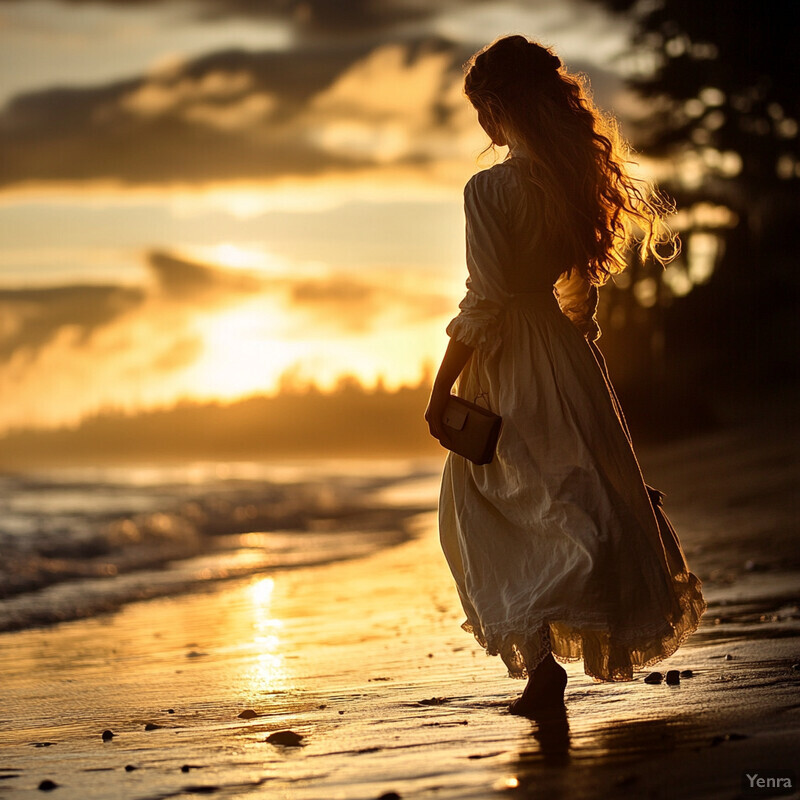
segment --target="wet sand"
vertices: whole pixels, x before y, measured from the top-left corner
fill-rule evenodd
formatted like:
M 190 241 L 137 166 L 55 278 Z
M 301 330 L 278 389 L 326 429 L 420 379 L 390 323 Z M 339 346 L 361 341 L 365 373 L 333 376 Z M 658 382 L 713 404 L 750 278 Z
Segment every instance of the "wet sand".
M 788 486 L 796 485 L 795 438 L 762 436 L 751 429 L 706 436 L 642 455 L 649 481 L 668 492 L 667 507 L 684 541 L 693 568 L 704 580 L 710 607 L 699 632 L 657 669 L 693 670 L 678 686 L 645 683 L 597 684 L 582 673 L 580 664 L 568 664 L 567 717 L 535 722 L 509 715 L 505 707 L 522 689 L 459 628 L 462 614 L 436 539 L 434 511 L 418 515 L 415 539 L 359 559 L 231 582 L 204 593 L 132 604 L 113 615 L 0 636 L 0 798 L 35 797 L 43 780 L 54 781 L 58 798 L 266 797 L 364 800 L 381 797 L 424 798 L 743 798 L 742 773 L 749 770 L 798 769 L 800 660 L 800 624 L 796 512 Z M 298 747 L 267 740 L 272 734 L 289 729 L 302 736 Z M 435 501 L 435 481 L 407 490 Z M 386 502 L 404 503 L 402 490 Z

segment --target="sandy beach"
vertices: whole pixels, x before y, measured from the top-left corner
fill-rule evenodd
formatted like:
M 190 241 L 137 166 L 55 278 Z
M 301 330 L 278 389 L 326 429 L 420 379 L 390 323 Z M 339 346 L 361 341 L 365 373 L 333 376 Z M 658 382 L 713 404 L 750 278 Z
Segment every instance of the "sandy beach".
M 800 558 L 796 537 L 796 436 L 775 436 L 775 420 L 758 427 L 735 428 L 647 451 L 641 459 L 649 481 L 667 492 L 667 508 L 682 537 L 690 563 L 703 580 L 710 607 L 698 633 L 656 670 L 689 670 L 678 685 L 644 683 L 646 671 L 630 684 L 597 684 L 583 674 L 580 663 L 568 665 L 567 717 L 535 722 L 509 715 L 505 706 L 522 689 L 459 628 L 463 617 L 436 536 L 436 475 L 396 482 L 382 494 L 387 507 L 423 503 L 430 508 L 414 517 L 412 538 L 359 558 L 215 583 L 205 591 L 129 604 L 113 614 L 0 635 L 0 743 L 0 798 L 35 797 L 46 791 L 59 798 L 159 798 L 203 796 L 367 800 L 374 798 L 731 798 L 759 796 L 743 788 L 743 773 L 797 770 L 800 747 L 800 608 Z

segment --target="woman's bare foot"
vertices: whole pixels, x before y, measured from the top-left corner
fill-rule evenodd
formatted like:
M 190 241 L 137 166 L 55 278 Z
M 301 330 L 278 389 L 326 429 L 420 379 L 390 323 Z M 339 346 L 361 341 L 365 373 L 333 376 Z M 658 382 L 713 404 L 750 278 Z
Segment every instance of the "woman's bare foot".
M 521 697 L 511 703 L 509 707 L 510 713 L 521 716 L 532 717 L 547 711 L 564 707 L 564 692 L 567 681 L 567 676 L 565 671 L 555 660 L 550 653 L 539 665 L 529 677 L 528 683 Z

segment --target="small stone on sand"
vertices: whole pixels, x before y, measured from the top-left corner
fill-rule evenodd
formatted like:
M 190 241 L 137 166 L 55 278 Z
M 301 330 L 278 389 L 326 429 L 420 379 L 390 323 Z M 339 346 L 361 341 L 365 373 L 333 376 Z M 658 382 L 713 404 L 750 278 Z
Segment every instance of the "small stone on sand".
M 680 672 L 677 670 L 669 670 L 666 674 L 666 683 L 670 685 L 676 685 L 680 684 Z
M 102 732 L 102 740 L 105 742 L 111 741 L 114 737 L 115 735 L 112 731 L 107 729 Z
M 175 712 L 175 710 L 171 708 L 169 708 L 168 710 L 167 708 L 167 713 L 170 714 L 174 714 Z
M 151 731 L 155 730 L 160 729 L 163 727 L 159 725 L 154 723 L 147 723 L 145 726 L 145 731 Z
M 246 709 L 239 714 L 237 718 L 244 719 L 252 719 L 258 717 L 258 713 L 251 709 Z
M 798 672 L 800 672 L 800 663 L 797 663 L 792 666 L 792 670 Z
M 734 659 L 734 656 L 731 654 L 726 654 L 723 660 L 730 661 Z
M 126 772 L 130 772 L 134 771 L 138 769 L 135 765 L 127 764 L 124 768 Z
M 266 741 L 271 744 L 293 747 L 300 746 L 304 736 L 291 730 L 285 730 L 272 733 L 267 737 Z
M 393 791 L 382 794 L 377 800 L 402 800 L 402 796 L 397 793 Z
M 33 747 L 41 748 L 46 747 L 52 746 L 56 743 L 52 742 L 46 741 L 44 742 L 37 742 L 31 743 Z
M 448 698 L 442 697 L 431 697 L 433 698 L 426 699 L 419 701 L 419 705 L 434 706 L 439 706 L 445 704 L 449 702 Z
M 691 669 L 685 669 L 680 672 L 680 677 L 683 678 L 689 678 L 693 677 L 694 673 Z
M 659 684 L 663 681 L 663 676 L 661 672 L 652 672 L 644 678 L 644 682 L 648 684 Z
M 50 779 L 46 779 L 41 781 L 38 787 L 39 791 L 50 791 L 56 789 L 59 785 Z

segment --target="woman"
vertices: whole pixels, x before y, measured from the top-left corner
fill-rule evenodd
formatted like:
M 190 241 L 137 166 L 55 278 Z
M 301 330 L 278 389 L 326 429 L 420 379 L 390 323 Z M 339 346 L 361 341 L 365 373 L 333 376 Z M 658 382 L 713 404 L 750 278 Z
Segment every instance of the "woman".
M 660 505 L 660 493 L 645 486 L 596 339 L 597 287 L 625 268 L 633 226 L 643 231 L 641 253 L 663 261 L 658 245 L 677 246 L 662 221 L 663 204 L 627 171 L 623 146 L 612 123 L 601 117 L 576 77 L 565 72 L 556 54 L 522 36 L 507 36 L 480 52 L 469 61 L 464 89 L 493 145 L 510 147 L 508 159 L 474 175 L 465 188 L 468 278 L 466 295 L 447 330 L 451 340 L 435 381 L 426 417 L 431 434 L 447 446 L 443 409 L 458 378 L 458 395 L 470 400 L 480 397 L 504 419 L 493 462 L 480 466 L 450 452 L 444 470 L 439 509 L 441 541 L 468 620 L 463 625 L 490 654 L 500 654 L 512 677 L 529 677 L 523 695 L 510 706 L 512 713 L 532 716 L 553 705 L 562 706 L 567 673 L 555 662 L 583 658 L 586 673 L 602 681 L 632 680 L 634 670 L 668 657 L 697 626 L 705 607 L 699 581 L 687 568 L 680 545 Z

